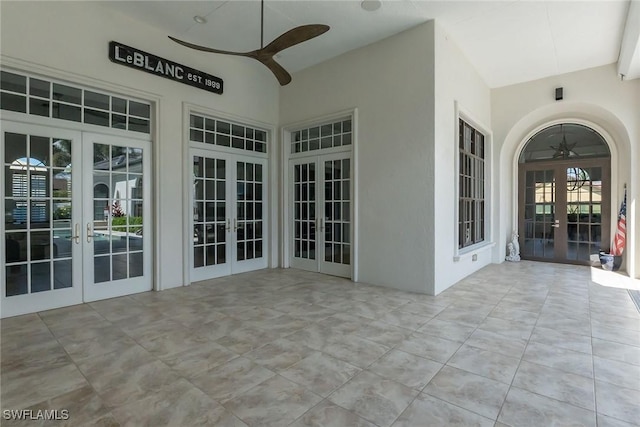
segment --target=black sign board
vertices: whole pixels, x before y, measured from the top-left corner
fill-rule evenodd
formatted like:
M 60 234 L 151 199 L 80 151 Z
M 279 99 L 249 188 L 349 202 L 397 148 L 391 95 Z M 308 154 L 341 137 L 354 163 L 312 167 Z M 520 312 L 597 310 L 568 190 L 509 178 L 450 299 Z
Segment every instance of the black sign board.
M 223 94 L 223 80 L 217 77 L 211 75 L 139 50 L 114 41 L 109 41 L 109 58 L 112 62 L 140 70 L 198 88 L 219 94 Z

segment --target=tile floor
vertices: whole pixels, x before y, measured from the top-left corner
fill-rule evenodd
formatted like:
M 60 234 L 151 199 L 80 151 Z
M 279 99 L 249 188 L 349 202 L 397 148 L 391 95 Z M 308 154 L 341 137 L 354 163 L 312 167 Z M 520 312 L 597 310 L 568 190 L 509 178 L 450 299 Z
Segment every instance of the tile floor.
M 402 292 L 297 270 L 264 270 L 157 293 L 152 292 L 2 320 L 1 409 L 68 409 L 70 416 L 67 425 L 132 426 L 148 425 L 273 426 L 617 426 L 640 425 L 640 316 L 626 291 L 592 283 L 589 268 L 527 262 L 490 265 L 436 297 Z M 30 421 L 22 425 L 36 426 L 40 423 Z

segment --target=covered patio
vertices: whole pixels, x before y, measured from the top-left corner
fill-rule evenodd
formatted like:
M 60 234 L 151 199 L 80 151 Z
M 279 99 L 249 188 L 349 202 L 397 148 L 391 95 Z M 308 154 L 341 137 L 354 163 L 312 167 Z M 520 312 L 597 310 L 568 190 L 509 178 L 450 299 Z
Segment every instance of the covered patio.
M 607 285 L 612 276 L 589 267 L 525 262 L 487 266 L 435 297 L 368 285 L 326 275 L 290 269 L 261 270 L 160 292 L 149 292 L 2 320 L 2 408 L 40 410 L 68 410 L 67 425 L 353 426 L 548 425 L 635 426 L 640 418 L 640 316 L 626 289 Z M 19 421 L 3 421 L 3 425 L 21 425 Z M 50 425 L 41 420 L 27 425 Z

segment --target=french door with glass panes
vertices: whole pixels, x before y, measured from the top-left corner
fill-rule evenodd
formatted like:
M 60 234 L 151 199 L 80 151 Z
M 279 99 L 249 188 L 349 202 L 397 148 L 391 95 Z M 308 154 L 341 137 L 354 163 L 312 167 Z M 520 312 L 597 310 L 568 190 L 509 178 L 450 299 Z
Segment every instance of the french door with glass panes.
M 1 276 L 3 285 L 1 299 L 2 317 L 6 317 L 151 289 L 149 242 L 142 243 L 142 235 L 128 226 L 135 207 L 149 202 L 149 189 L 143 186 L 142 176 L 148 176 L 148 165 L 138 172 L 131 164 L 137 162 L 141 168 L 149 152 L 149 142 L 141 143 L 109 137 L 96 137 L 76 131 L 2 121 L 2 162 L 4 169 L 1 202 L 4 215 L 2 232 L 4 243 Z M 116 226 L 105 213 L 107 206 L 112 207 L 116 200 L 123 205 L 121 222 L 126 224 Z M 109 258 L 110 272 L 99 275 L 95 267 L 105 265 L 93 260 L 94 253 Z M 124 188 L 122 182 L 128 183 L 137 178 L 138 186 L 129 185 L 127 195 L 117 195 L 111 190 Z M 121 260 L 115 256 L 128 255 L 126 278 L 119 267 Z M 99 201 L 101 228 L 93 223 Z M 148 224 L 148 210 L 138 213 L 144 226 Z M 93 179 L 97 168 L 102 179 Z M 96 149 L 100 154 L 94 160 Z M 94 144 L 99 138 L 101 146 Z M 129 197 L 136 190 L 136 196 Z
M 91 301 L 151 290 L 151 239 L 152 235 L 150 174 L 151 162 L 149 141 L 85 133 L 83 137 L 83 218 L 81 230 L 83 249 L 84 273 L 84 301 Z
M 344 153 L 338 153 L 306 158 L 301 158 L 290 161 L 290 181 L 291 185 L 289 218 L 291 223 L 290 238 L 290 261 L 292 267 L 346 277 L 351 277 L 352 243 L 351 161 L 349 155 Z
M 191 280 L 196 281 L 259 269 L 267 267 L 267 238 L 266 234 L 267 216 L 267 159 L 191 148 L 191 176 L 194 182 L 191 190 L 192 222 L 192 248 L 190 256 Z
M 81 260 L 82 243 L 78 236 L 82 217 L 79 169 L 81 148 L 81 133 L 72 131 L 2 121 L 2 162 L 4 170 L 2 187 L 4 250 L 2 274 L 2 317 L 6 317 L 74 304 L 81 303 L 83 294 Z
M 609 158 L 599 159 L 555 160 L 550 162 L 535 162 L 519 165 L 519 226 L 520 248 L 523 259 L 589 265 L 593 256 L 597 256 L 600 250 L 608 251 L 610 240 L 609 224 L 610 216 L 610 173 Z

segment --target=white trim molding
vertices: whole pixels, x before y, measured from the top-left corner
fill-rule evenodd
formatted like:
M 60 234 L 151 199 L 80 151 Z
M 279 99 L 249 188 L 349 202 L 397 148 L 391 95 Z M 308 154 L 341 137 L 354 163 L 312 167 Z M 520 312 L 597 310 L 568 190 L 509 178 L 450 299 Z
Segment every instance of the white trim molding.
M 454 240 L 454 251 L 453 258 L 456 263 L 465 258 L 467 254 L 476 253 L 487 248 L 495 247 L 494 228 L 492 223 L 494 211 L 493 205 L 494 195 L 494 185 L 493 185 L 495 173 L 493 166 L 493 133 L 490 127 L 479 120 L 470 112 L 460 105 L 459 101 L 454 101 L 455 127 L 456 140 L 452 143 L 455 143 L 454 168 L 456 180 L 459 179 L 459 154 L 458 145 L 460 136 L 459 133 L 459 120 L 461 119 L 484 135 L 484 151 L 485 183 L 484 187 L 485 193 L 485 237 L 484 241 L 461 249 L 458 244 L 459 234 L 458 224 L 459 216 L 459 206 L 458 206 L 460 194 L 458 181 L 455 184 L 455 205 L 453 206 L 454 218 L 454 228 L 453 232 Z
M 358 253 L 359 236 L 358 205 L 358 176 L 359 172 L 358 155 L 358 108 L 354 108 L 288 124 L 282 125 L 280 130 L 281 170 L 281 202 L 280 206 L 282 214 L 280 215 L 281 221 L 281 264 L 283 268 L 290 268 L 290 252 L 289 243 L 290 239 L 289 224 L 290 219 L 289 209 L 290 197 L 289 160 L 294 159 L 334 153 L 340 153 L 349 152 L 352 166 L 351 193 L 351 249 L 351 280 L 355 282 L 359 278 L 358 269 L 359 262 Z M 329 122 L 349 117 L 352 121 L 352 137 L 351 146 L 343 146 L 303 152 L 294 154 L 291 150 L 291 134 L 297 130 Z

